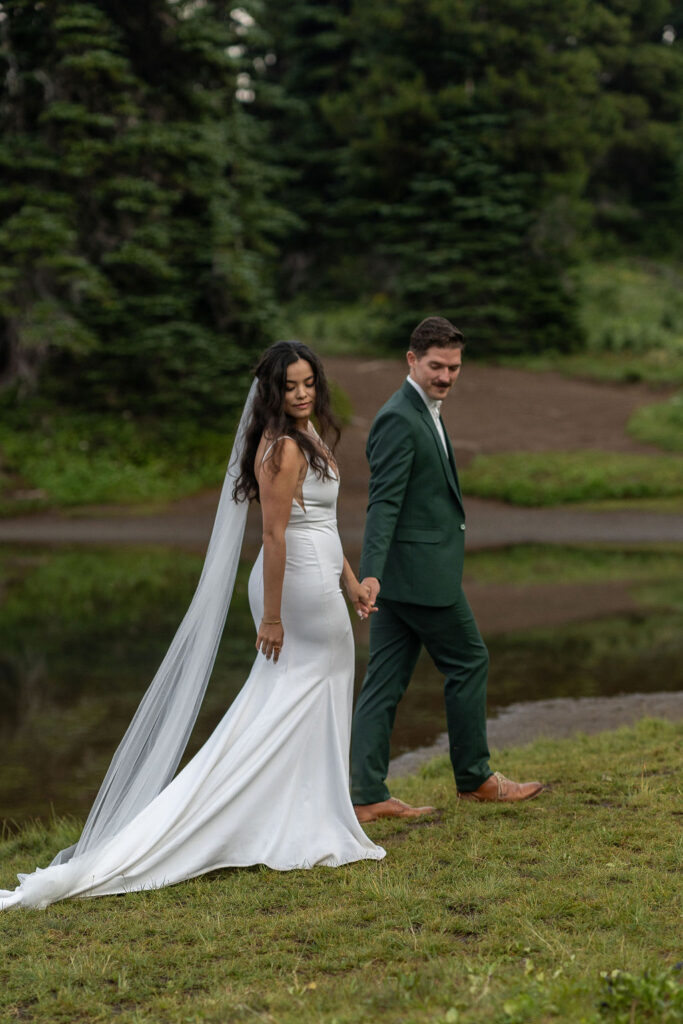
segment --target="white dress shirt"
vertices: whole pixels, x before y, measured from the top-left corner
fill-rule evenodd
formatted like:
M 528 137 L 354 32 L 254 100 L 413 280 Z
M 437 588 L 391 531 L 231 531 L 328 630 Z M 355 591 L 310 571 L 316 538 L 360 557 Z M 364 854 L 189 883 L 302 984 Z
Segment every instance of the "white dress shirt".
M 407 376 L 407 380 L 419 394 L 424 402 L 433 419 L 445 452 L 448 456 L 448 452 L 444 430 L 440 416 L 440 412 L 442 401 L 430 398 L 418 383 L 410 376 Z

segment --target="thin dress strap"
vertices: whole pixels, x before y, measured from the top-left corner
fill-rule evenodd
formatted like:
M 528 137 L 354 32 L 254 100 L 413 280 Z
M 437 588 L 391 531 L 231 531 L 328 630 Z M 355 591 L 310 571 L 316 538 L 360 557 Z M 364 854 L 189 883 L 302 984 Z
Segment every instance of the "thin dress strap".
M 326 459 L 328 467 L 332 467 L 334 471 L 334 475 L 337 480 L 339 479 L 339 473 L 337 463 L 332 450 L 320 436 L 315 429 L 312 424 L 309 424 L 310 431 L 313 435 L 321 448 L 328 454 Z
M 261 466 L 262 466 L 271 450 L 280 440 L 287 439 L 289 435 L 282 435 L 274 440 L 267 448 L 261 460 Z

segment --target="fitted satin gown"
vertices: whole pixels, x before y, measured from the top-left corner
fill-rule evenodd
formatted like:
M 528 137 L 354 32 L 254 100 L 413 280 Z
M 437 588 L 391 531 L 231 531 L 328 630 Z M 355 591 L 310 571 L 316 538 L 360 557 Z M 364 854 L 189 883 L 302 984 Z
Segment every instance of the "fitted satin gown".
M 359 826 L 350 800 L 348 763 L 355 648 L 348 613 L 340 588 L 343 557 L 336 521 L 337 479 L 320 480 L 309 467 L 302 487 L 303 507 L 294 500 L 286 534 L 287 553 L 281 610 L 285 639 L 277 664 L 258 654 L 246 683 L 209 740 L 170 784 L 127 826 L 97 848 L 66 863 L 19 876 L 21 884 L 15 891 L 0 891 L 0 910 L 16 905 L 42 907 L 67 897 L 92 897 L 167 886 L 222 867 L 262 864 L 277 870 L 341 865 L 362 859 L 382 859 L 386 852 L 370 840 Z M 249 579 L 249 600 L 255 624 L 263 615 L 263 553 L 261 549 Z

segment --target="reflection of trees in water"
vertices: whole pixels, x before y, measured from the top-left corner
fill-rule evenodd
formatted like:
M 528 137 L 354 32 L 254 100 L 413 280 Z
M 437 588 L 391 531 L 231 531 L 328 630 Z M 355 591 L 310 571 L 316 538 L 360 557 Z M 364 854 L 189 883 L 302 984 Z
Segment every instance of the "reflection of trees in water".
M 683 631 L 680 613 L 664 605 L 661 611 L 645 611 L 564 626 L 497 635 L 487 639 L 491 660 L 488 693 L 488 710 L 516 702 L 562 697 L 607 696 L 621 693 L 675 691 L 683 688 Z M 393 755 L 432 742 L 445 730 L 442 678 L 424 653 L 418 664 L 414 678 L 399 708 L 392 744 Z
M 98 784 L 139 700 L 155 672 L 186 609 L 199 576 L 202 559 L 173 550 L 0 552 L 0 740 L 4 749 L 0 771 L 0 818 L 47 817 L 51 802 L 58 813 L 86 814 Z M 642 612 L 584 623 L 488 637 L 491 654 L 489 707 L 532 699 L 674 689 L 683 686 L 683 632 L 670 555 L 659 560 L 653 555 L 643 564 L 634 596 L 643 606 Z M 209 734 L 245 680 L 254 655 L 254 632 L 246 594 L 249 565 L 239 573 L 228 621 L 228 629 L 187 755 L 191 755 Z M 425 655 L 398 711 L 394 753 L 433 741 L 445 728 L 441 678 Z M 546 555 L 546 583 L 554 572 L 562 580 L 564 564 L 554 549 Z M 362 678 L 367 657 L 367 634 L 359 633 L 357 684 Z M 503 574 L 511 555 L 503 551 L 489 572 Z M 577 549 L 570 549 L 566 566 L 577 573 Z M 616 559 L 604 556 L 606 573 Z M 533 553 L 537 574 L 539 551 Z
M 493 637 L 488 644 L 491 655 L 489 703 L 503 705 L 521 700 L 557 697 L 605 696 L 628 692 L 653 692 L 680 689 L 683 685 L 683 644 L 680 615 L 666 611 L 649 614 L 643 611 L 550 630 L 531 630 L 522 634 Z
M 0 739 L 5 739 L 10 730 L 14 730 L 18 723 L 22 697 L 21 691 L 22 669 L 16 664 L 14 659 L 3 654 L 0 658 L 0 708 L 2 708 L 2 718 L 0 718 Z
M 0 621 L 0 737 L 4 745 L 0 771 L 0 818 L 50 814 L 51 802 L 58 812 L 84 813 L 139 700 L 151 680 L 188 605 L 201 570 L 201 558 L 168 551 L 108 551 L 44 552 L 38 556 L 0 553 L 3 582 Z M 206 735 L 240 686 L 252 656 L 253 630 L 246 600 L 246 580 L 241 574 L 229 618 L 236 631 L 228 648 L 221 650 L 197 732 Z M 243 636 L 248 619 L 248 641 Z

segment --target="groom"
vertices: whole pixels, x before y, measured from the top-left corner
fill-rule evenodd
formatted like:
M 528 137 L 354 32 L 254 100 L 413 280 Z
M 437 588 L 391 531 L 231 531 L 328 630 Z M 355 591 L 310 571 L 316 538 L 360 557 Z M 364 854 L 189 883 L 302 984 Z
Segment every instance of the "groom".
M 445 700 L 450 752 L 459 798 L 478 801 L 519 801 L 534 797 L 543 789 L 541 782 L 515 783 L 490 770 L 486 730 L 486 693 L 488 654 L 461 586 L 464 551 L 465 516 L 452 448 L 441 419 L 439 408 L 460 375 L 464 335 L 444 317 L 430 316 L 414 328 L 407 357 L 409 377 L 375 416 L 366 448 L 371 472 L 368 509 L 359 575 L 371 589 L 372 604 L 381 588 L 377 613 L 371 617 L 369 664 L 353 718 L 351 770 L 352 796 L 358 820 L 364 823 L 383 817 L 418 817 L 435 809 L 428 807 L 414 808 L 390 796 L 385 780 L 388 772 L 390 737 L 398 704 L 408 684 L 423 644 L 445 677 Z

